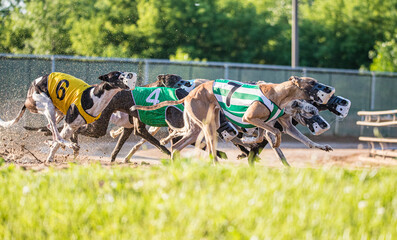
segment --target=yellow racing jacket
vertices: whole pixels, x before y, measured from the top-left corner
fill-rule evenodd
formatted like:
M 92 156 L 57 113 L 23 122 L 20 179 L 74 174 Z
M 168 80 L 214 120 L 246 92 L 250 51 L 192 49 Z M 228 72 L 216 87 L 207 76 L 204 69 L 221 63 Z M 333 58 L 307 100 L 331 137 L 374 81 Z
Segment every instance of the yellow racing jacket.
M 48 77 L 48 81 L 47 85 L 49 94 L 52 101 L 56 108 L 59 109 L 65 116 L 72 103 L 76 106 L 79 111 L 79 113 L 83 118 L 87 124 L 91 123 L 95 121 L 99 118 L 101 114 L 95 117 L 87 113 L 83 108 L 81 104 L 81 100 L 83 92 L 92 86 L 79 79 L 65 73 L 53 72 Z

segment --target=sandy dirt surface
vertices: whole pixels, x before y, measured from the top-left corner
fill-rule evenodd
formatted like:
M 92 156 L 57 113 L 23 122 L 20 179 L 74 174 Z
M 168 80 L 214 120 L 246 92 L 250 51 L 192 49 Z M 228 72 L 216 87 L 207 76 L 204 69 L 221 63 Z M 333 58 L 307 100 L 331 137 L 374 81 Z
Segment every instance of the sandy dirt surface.
M 71 150 L 67 149 L 58 151 L 55 162 L 48 164 L 43 163 L 48 153 L 48 146 L 43 142 L 52 138 L 39 133 L 33 132 L 28 132 L 22 129 L 14 130 L 0 131 L 0 156 L 5 159 L 6 164 L 14 164 L 25 169 L 35 169 L 39 170 L 47 168 L 50 166 L 54 168 L 67 168 L 71 162 L 84 165 L 96 162 L 106 166 L 122 165 L 127 167 L 148 166 L 162 163 L 160 159 L 167 159 L 167 156 L 149 144 L 145 144 L 142 149 L 135 154 L 131 160 L 131 163 L 124 163 L 124 158 L 128 152 L 138 139 L 134 138 L 127 142 L 120 153 L 115 163 L 110 163 L 110 154 L 117 141 L 108 137 L 96 139 L 81 137 L 79 142 L 81 147 L 79 158 L 74 159 Z M 331 152 L 326 152 L 315 149 L 308 149 L 302 144 L 292 139 L 284 137 L 281 147 L 288 161 L 292 167 L 326 167 L 333 166 L 353 168 L 372 167 L 397 167 L 397 159 L 377 157 L 375 158 L 369 157 L 369 150 L 366 144 L 359 143 L 356 138 L 320 138 L 310 137 L 314 140 L 331 145 L 335 150 Z M 238 160 L 237 157 L 241 152 L 231 144 L 227 143 L 219 143 L 218 149 L 227 153 L 229 160 L 221 160 L 221 164 L 248 164 L 246 159 Z M 283 167 L 282 163 L 277 159 L 272 149 L 266 147 L 260 155 L 261 160 L 255 164 L 273 167 Z M 205 160 L 206 153 L 198 150 L 192 147 L 188 147 L 181 152 L 182 156 L 190 157 L 203 156 Z

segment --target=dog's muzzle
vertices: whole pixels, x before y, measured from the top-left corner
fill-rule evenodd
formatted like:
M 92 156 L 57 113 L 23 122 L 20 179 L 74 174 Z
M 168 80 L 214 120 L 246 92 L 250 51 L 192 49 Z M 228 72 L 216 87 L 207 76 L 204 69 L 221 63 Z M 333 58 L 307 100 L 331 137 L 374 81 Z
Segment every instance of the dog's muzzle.
M 188 92 L 189 92 L 195 88 L 195 84 L 194 80 L 181 80 L 177 82 L 173 87 L 174 88 L 181 88 Z
M 320 104 L 326 104 L 333 95 L 335 92 L 335 88 L 320 83 L 316 83 L 311 89 L 306 92 L 310 95 L 310 99 Z
M 340 117 L 343 118 L 344 118 L 348 115 L 351 105 L 351 101 L 345 98 L 338 96 L 333 95 L 329 100 L 326 105 L 328 110 Z
M 137 80 L 137 74 L 134 72 L 124 72 L 120 75 L 119 79 L 132 90 L 135 88 Z
M 217 131 L 219 135 L 219 137 L 227 142 L 228 141 L 230 141 L 237 136 L 238 132 L 236 128 L 229 122 L 224 122 L 219 128 Z
M 320 115 L 316 115 L 311 118 L 302 118 L 305 123 L 306 126 L 310 131 L 313 135 L 319 135 L 323 133 L 329 129 L 330 128 L 330 124 L 322 117 Z

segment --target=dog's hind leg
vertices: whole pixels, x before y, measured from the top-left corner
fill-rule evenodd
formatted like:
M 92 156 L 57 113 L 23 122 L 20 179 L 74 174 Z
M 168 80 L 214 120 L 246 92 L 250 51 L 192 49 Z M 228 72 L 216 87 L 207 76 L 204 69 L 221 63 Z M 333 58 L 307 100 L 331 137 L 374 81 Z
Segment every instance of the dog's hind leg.
M 117 143 L 114 149 L 111 154 L 111 162 L 113 162 L 117 159 L 116 158 L 122 147 L 126 141 L 130 136 L 133 132 L 134 129 L 132 128 L 123 128 L 123 130 L 122 134 L 119 138 Z
M 212 159 L 214 164 L 217 163 L 218 163 L 218 161 L 216 153 L 216 140 L 217 142 L 216 136 L 216 134 L 214 138 L 214 134 L 212 130 L 211 132 L 211 128 L 210 124 L 206 124 L 202 129 L 203 130 L 205 139 L 209 153 L 210 158 Z
M 174 144 L 171 145 L 171 150 L 172 152 L 171 159 L 174 160 L 176 153 L 180 151 L 187 146 L 193 143 L 195 143 L 196 140 L 201 131 L 201 130 L 197 125 L 193 124 L 192 123 L 191 127 L 187 133 L 178 141 Z
M 53 138 L 53 141 L 57 142 L 64 145 L 67 143 L 61 136 L 56 126 L 56 109 L 52 102 L 50 98 L 43 93 L 37 94 L 39 93 L 34 93 L 32 96 L 33 98 L 36 102 L 36 107 L 38 111 L 38 113 L 42 114 L 47 118 L 49 125 L 49 129 L 51 130 Z

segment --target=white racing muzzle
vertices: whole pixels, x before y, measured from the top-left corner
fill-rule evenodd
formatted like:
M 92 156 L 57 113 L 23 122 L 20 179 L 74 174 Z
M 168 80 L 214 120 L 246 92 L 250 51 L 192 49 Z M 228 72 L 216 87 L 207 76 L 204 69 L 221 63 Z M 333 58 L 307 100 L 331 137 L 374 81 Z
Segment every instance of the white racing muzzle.
M 135 88 L 137 80 L 137 74 L 134 72 L 122 72 L 119 78 L 123 83 L 129 87 L 129 89 L 133 90 Z
M 310 99 L 320 104 L 326 104 L 333 95 L 335 92 L 335 88 L 320 83 L 316 83 L 311 89 L 306 92 L 310 95 Z
M 319 135 L 323 133 L 329 129 L 330 128 L 330 124 L 322 117 L 320 115 L 316 115 L 309 119 L 305 118 L 303 118 L 303 119 L 306 125 L 310 131 L 312 135 Z
M 330 111 L 338 116 L 342 118 L 344 118 L 348 115 L 351 105 L 351 101 L 345 98 L 338 96 L 332 96 L 329 100 L 326 105 L 329 111 Z
M 181 80 L 177 82 L 173 87 L 174 88 L 181 88 L 187 91 L 188 92 L 189 92 L 195 88 L 195 84 L 194 80 Z

